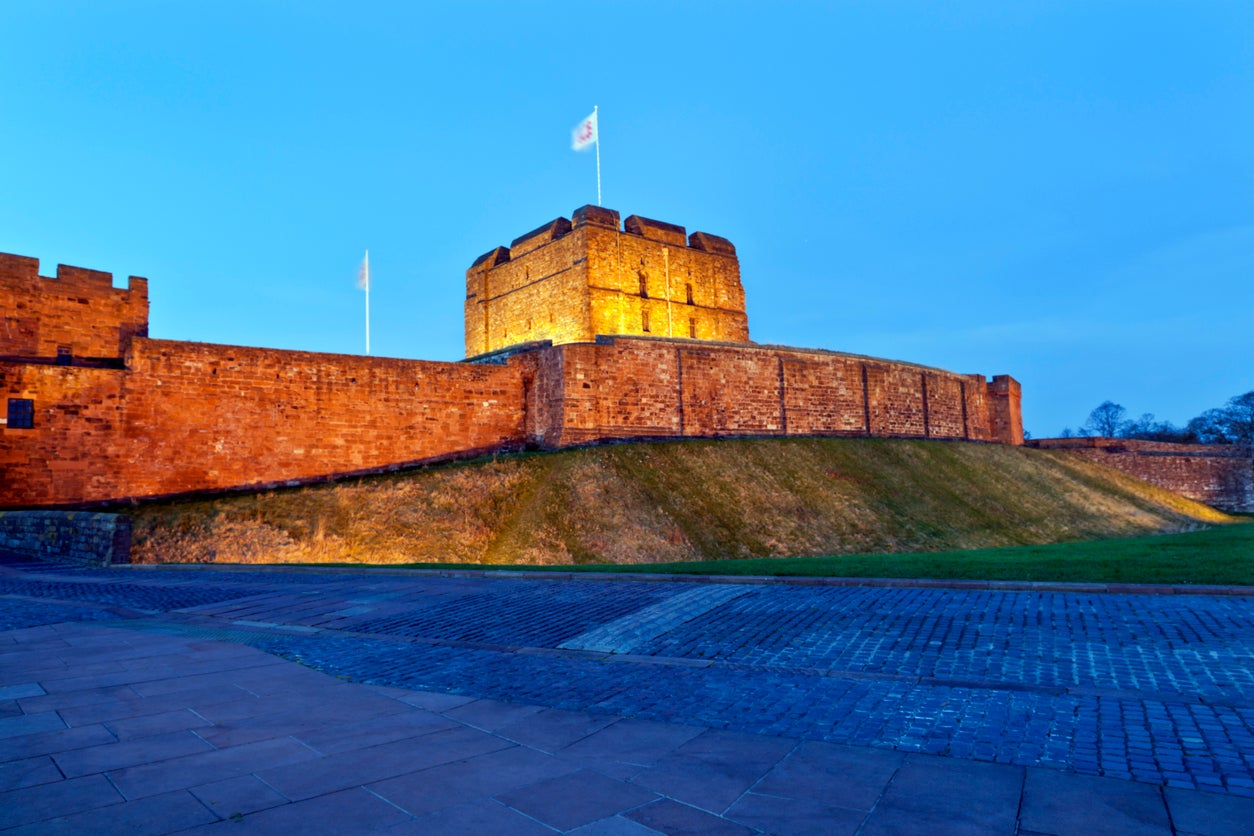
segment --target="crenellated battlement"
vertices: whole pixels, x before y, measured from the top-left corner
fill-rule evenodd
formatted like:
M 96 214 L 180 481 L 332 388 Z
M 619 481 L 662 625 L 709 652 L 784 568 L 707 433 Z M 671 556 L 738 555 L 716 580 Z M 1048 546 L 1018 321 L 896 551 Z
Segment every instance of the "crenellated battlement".
M 146 336 L 148 329 L 148 279 L 130 275 L 127 288 L 114 288 L 112 273 L 59 264 L 53 277 L 39 275 L 39 259 L 0 252 L 0 356 L 59 359 L 67 362 L 75 358 L 121 358 L 133 336 Z
M 726 238 L 699 231 L 687 235 L 685 227 L 636 215 L 629 216 L 620 223 L 620 216 L 617 211 L 586 204 L 573 212 L 571 219 L 558 217 L 514 239 L 508 247 L 499 246 L 478 257 L 471 265 L 472 270 L 486 264 L 491 268 L 531 252 L 541 246 L 557 241 L 579 228 L 590 226 L 621 232 L 676 247 L 686 247 L 717 255 L 736 258 L 735 246 Z
M 727 239 L 704 232 L 687 233 L 685 227 L 632 214 L 621 221 L 615 210 L 589 205 L 575 210 L 570 218 L 558 217 L 478 257 L 466 272 L 466 356 L 475 356 L 526 342 L 549 340 L 557 344 L 592 341 L 599 335 L 642 335 L 731 342 L 748 342 L 748 327 L 736 249 Z
M 64 286 L 71 286 L 101 290 L 116 290 L 123 293 L 138 292 L 147 295 L 148 281 L 145 277 L 129 276 L 127 288 L 115 288 L 113 274 L 108 272 L 61 264 L 57 265 L 55 276 L 43 276 L 39 274 L 40 261 L 36 258 L 0 252 L 0 281 L 57 282 Z

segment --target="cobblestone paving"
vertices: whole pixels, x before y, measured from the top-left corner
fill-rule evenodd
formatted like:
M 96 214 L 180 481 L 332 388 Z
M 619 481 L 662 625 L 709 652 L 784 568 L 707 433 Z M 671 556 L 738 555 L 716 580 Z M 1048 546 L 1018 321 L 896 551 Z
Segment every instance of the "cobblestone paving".
M 239 641 L 356 681 L 768 734 L 1022 765 L 1035 765 L 1156 784 L 1254 797 L 1254 597 L 1163 595 L 692 583 L 181 570 L 78 570 L 11 563 L 0 568 L 0 596 L 14 626 L 111 616 L 87 603 L 169 613 L 117 622 L 135 628 Z
M 111 613 L 97 608 L 88 608 L 62 604 L 37 601 L 24 601 L 5 598 L 0 598 L 4 605 L 0 609 L 0 632 L 55 623 L 111 619 L 117 617 Z

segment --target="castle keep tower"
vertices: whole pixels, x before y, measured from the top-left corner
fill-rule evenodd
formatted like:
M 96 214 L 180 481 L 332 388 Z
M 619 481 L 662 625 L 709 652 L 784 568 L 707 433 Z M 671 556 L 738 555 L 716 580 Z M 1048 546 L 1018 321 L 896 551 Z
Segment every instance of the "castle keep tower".
M 745 343 L 749 338 L 744 295 L 735 248 L 729 240 L 700 231 L 687 236 L 684 227 L 631 215 L 620 225 L 617 211 L 589 205 L 576 210 L 570 220 L 561 217 L 479 257 L 466 273 L 465 330 L 466 356 L 471 357 L 524 343 L 547 340 L 557 344 L 593 341 L 597 335 L 637 335 Z

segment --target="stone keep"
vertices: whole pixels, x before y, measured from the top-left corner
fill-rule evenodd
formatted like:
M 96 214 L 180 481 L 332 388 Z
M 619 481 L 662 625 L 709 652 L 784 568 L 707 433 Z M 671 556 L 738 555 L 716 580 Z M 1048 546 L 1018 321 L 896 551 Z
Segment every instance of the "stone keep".
M 478 258 L 466 273 L 465 356 L 472 357 L 531 342 L 546 341 L 558 344 L 593 341 L 597 335 L 635 335 L 743 343 L 749 340 L 745 300 L 735 248 L 727 239 L 699 231 L 687 236 L 684 227 L 631 215 L 620 225 L 618 212 L 591 205 L 576 210 L 570 220 L 558 218 Z

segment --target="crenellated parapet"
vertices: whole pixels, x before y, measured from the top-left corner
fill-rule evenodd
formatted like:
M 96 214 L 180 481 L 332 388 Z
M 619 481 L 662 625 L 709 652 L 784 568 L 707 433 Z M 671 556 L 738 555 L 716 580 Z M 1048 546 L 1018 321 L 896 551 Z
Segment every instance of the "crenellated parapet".
M 637 335 L 747 343 L 749 338 L 744 295 L 735 248 L 726 238 L 703 232 L 687 233 L 685 227 L 632 214 L 622 221 L 617 211 L 595 206 L 583 206 L 568 219 L 561 216 L 514 239 L 509 247 L 499 246 L 475 260 L 466 275 L 465 331 L 467 356 L 473 356 L 532 341 L 549 340 L 557 344 L 592 341 L 599 335 Z
M 38 259 L 0 252 L 0 356 L 56 360 L 68 364 L 76 358 L 121 358 L 133 337 L 148 335 L 148 279 L 131 275 L 126 288 L 114 288 L 112 273 L 58 264 L 55 277 L 40 276 Z

